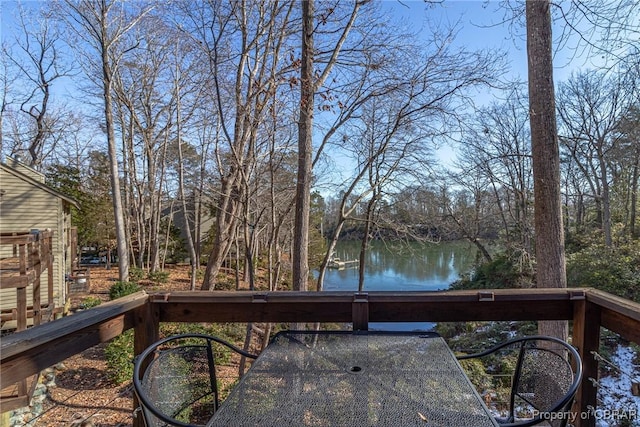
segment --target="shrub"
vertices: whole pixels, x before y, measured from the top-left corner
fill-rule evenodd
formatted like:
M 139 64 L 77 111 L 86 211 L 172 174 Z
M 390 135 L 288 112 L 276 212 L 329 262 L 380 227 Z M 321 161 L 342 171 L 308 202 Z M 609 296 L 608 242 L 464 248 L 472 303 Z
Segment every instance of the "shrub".
M 478 359 L 466 359 L 459 362 L 470 380 L 481 393 L 485 392 L 493 386 L 492 377 L 486 372 L 486 368 L 482 360 Z
M 117 281 L 111 287 L 109 291 L 109 296 L 111 300 L 113 300 L 136 292 L 140 290 L 141 288 L 137 283 Z
M 204 279 L 205 271 L 205 270 L 201 268 L 197 268 L 199 269 L 196 269 L 196 281 L 200 282 Z M 189 269 L 189 277 L 191 277 L 192 273 L 191 269 L 190 271 Z
M 532 287 L 534 274 L 532 264 L 527 253 L 520 251 L 512 251 L 514 252 L 498 254 L 494 257 L 492 261 L 483 263 L 475 267 L 471 274 L 451 284 L 450 288 L 455 290 L 470 289 L 496 289 L 527 288 Z
M 101 304 L 102 301 L 97 297 L 91 296 L 88 297 L 82 300 L 79 306 L 80 309 L 87 309 L 95 307 Z
M 640 302 L 640 242 L 637 241 L 620 245 L 619 247 L 608 247 L 603 244 L 594 244 L 567 256 L 567 276 L 568 286 L 577 287 L 592 287 L 606 291 L 619 296 Z
M 132 378 L 133 374 L 133 357 L 134 353 L 133 334 L 133 330 L 128 330 L 115 338 L 105 347 L 105 357 L 107 365 L 107 373 L 111 381 L 116 384 L 120 384 Z M 116 282 L 110 289 L 109 294 L 111 299 L 115 299 L 137 292 L 140 288 L 137 284 L 129 282 Z
M 145 272 L 146 271 L 141 268 L 135 267 L 131 267 L 129 271 L 129 280 L 132 282 L 137 283 L 145 277 Z
M 233 276 L 223 274 L 219 274 L 216 281 L 215 288 L 218 290 L 235 290 L 236 288 L 236 284 L 235 277 Z
M 167 283 L 169 278 L 169 272 L 165 271 L 156 271 L 152 272 L 148 272 L 148 279 L 157 284 L 160 284 Z
M 107 374 L 110 380 L 115 384 L 120 384 L 133 378 L 133 358 L 134 354 L 133 335 L 133 330 L 126 331 L 109 342 L 105 349 L 105 356 L 107 367 Z
M 134 340 L 133 329 L 126 332 L 111 340 L 105 349 L 105 357 L 107 365 L 107 373 L 111 382 L 117 385 L 129 380 L 133 377 Z M 216 336 L 233 343 L 238 343 L 244 341 L 245 327 L 243 324 L 232 323 L 228 324 L 184 323 L 161 323 L 160 336 L 169 336 L 188 333 L 198 333 Z M 232 352 L 224 346 L 215 346 L 216 356 L 219 362 L 224 364 L 230 362 L 232 357 Z

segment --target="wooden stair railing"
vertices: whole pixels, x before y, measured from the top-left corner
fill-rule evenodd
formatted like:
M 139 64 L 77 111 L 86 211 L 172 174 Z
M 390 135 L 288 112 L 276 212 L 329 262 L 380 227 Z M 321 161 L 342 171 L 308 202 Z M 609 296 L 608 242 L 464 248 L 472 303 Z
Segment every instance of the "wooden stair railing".
M 11 252 L 10 256 L 0 258 L 0 290 L 15 289 L 16 295 L 16 302 L 15 306 L 0 313 L 0 319 L 2 326 L 11 321 L 15 322 L 15 331 L 21 331 L 27 329 L 30 318 L 34 326 L 53 320 L 54 306 L 53 256 L 52 249 L 52 231 L 4 233 L 0 234 L 0 247 L 4 249 L 3 254 Z M 0 391 L 0 405 L 5 411 L 28 406 L 38 381 L 39 374 L 36 374 Z M 43 303 L 41 293 L 41 279 L 44 272 L 47 272 L 47 300 Z M 32 288 L 32 304 L 28 305 L 28 287 Z M 10 251 L 5 247 L 10 245 L 12 247 Z

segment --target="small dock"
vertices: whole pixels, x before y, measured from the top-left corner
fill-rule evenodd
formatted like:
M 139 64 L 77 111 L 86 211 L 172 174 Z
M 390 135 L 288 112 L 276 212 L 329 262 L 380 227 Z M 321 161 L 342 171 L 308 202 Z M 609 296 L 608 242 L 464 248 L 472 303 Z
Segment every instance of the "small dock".
M 337 269 L 342 269 L 354 267 L 357 267 L 359 262 L 360 261 L 356 260 L 343 261 L 338 258 L 333 258 L 329 260 L 328 268 Z

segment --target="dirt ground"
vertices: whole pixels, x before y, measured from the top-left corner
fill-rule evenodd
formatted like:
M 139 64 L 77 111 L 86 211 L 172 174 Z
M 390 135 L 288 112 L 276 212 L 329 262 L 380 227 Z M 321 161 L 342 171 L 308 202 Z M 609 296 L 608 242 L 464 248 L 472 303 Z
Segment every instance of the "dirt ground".
M 44 413 L 30 425 L 60 427 L 65 426 L 102 426 L 106 427 L 127 426 L 132 425 L 132 382 L 116 385 L 112 384 L 107 376 L 104 355 L 104 344 L 90 349 L 65 361 L 56 368 L 56 386 L 50 388 L 48 397 L 44 403 Z M 109 301 L 109 289 L 117 279 L 118 273 L 117 269 L 107 270 L 102 266 L 91 267 L 89 293 L 72 297 L 72 307 L 78 307 L 87 297 L 97 297 L 104 301 Z M 170 278 L 167 284 L 160 287 L 149 282 L 140 282 L 147 290 L 188 290 L 189 286 L 188 267 L 169 268 Z

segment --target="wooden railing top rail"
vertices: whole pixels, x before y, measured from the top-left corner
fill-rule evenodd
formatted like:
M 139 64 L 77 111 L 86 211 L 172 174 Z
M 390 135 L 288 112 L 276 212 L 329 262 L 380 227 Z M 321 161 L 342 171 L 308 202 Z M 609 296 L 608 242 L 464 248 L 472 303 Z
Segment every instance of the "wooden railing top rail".
M 587 293 L 587 301 L 597 308 L 599 315 L 599 321 L 601 326 L 619 334 L 627 340 L 640 344 L 640 304 L 596 289 L 590 289 Z
M 213 292 L 191 291 L 158 292 L 149 294 L 150 301 L 155 303 L 178 302 L 194 302 L 194 297 L 198 303 L 217 302 L 252 302 L 252 300 L 283 301 L 317 301 L 342 299 L 350 300 L 355 296 L 368 296 L 370 300 L 384 301 L 389 300 L 397 301 L 402 300 L 412 301 L 416 298 L 437 301 L 479 301 L 493 296 L 500 300 L 553 300 L 584 299 L 587 291 L 591 292 L 593 289 L 573 288 L 558 289 L 544 288 L 532 288 L 530 289 L 504 289 L 440 291 L 370 291 L 366 292 L 338 291 L 306 292 L 282 291 L 269 292 L 263 291 L 217 291 Z M 597 291 L 605 295 L 609 294 Z
M 602 291 L 595 289 L 588 289 L 587 298 L 588 301 L 596 304 L 602 308 L 613 310 L 640 322 L 640 304 L 630 300 Z
M 159 306 L 160 321 L 165 322 L 353 322 L 356 329 L 366 329 L 367 322 L 428 322 L 451 321 L 506 320 L 568 320 L 573 318 L 573 301 L 585 299 L 585 289 L 519 289 L 511 290 L 421 292 L 389 292 L 379 291 L 364 293 L 342 292 L 220 292 L 204 293 L 200 291 L 163 293 L 149 295 L 151 303 Z
M 144 292 L 139 292 L 63 318 L 3 337 L 0 349 L 0 389 L 8 386 L 100 343 L 105 342 L 119 335 L 134 324 L 134 310 L 139 307 L 145 306 L 148 300 L 148 295 Z

